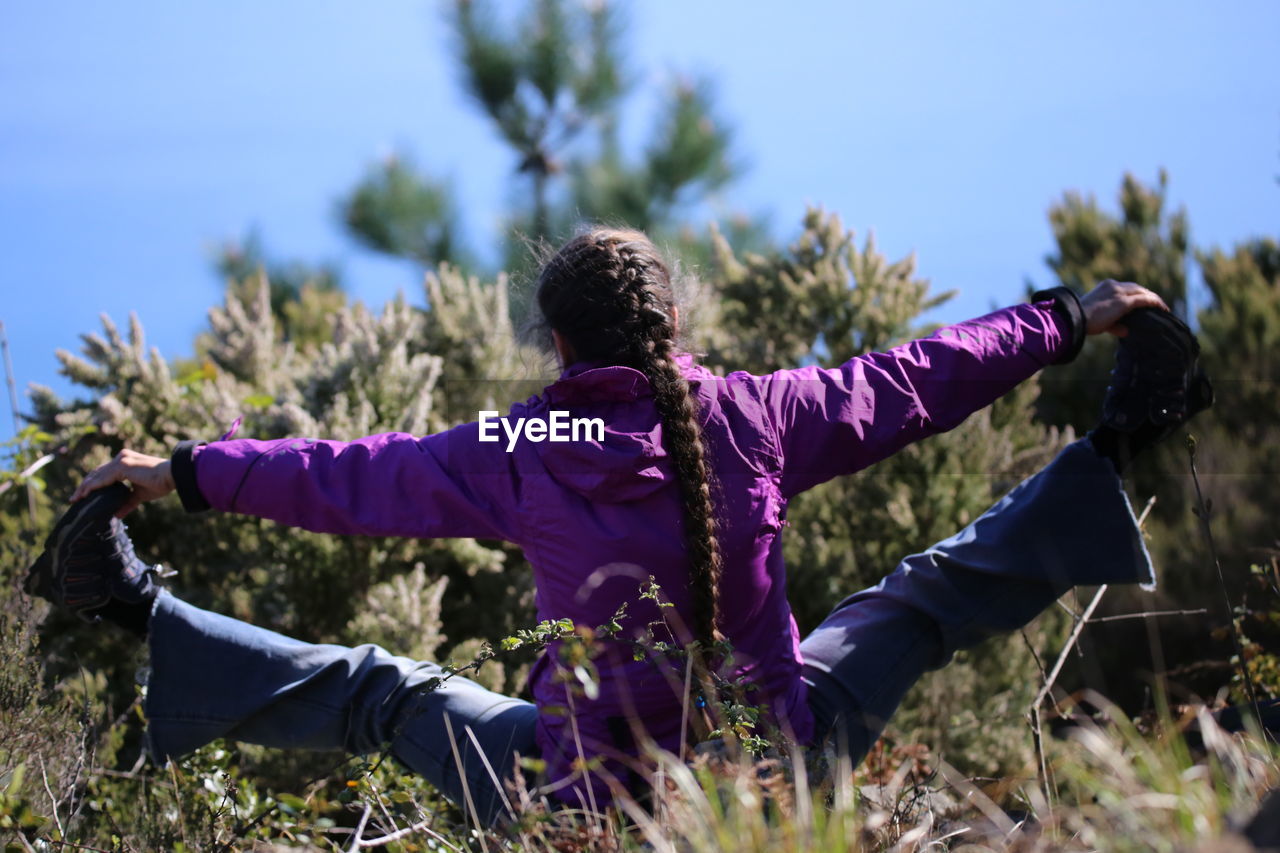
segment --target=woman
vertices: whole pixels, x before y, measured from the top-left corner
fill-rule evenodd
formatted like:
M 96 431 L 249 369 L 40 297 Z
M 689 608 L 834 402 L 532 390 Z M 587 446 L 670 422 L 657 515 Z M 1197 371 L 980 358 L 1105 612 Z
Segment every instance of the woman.
M 219 736 L 270 745 L 373 751 L 386 744 L 399 760 L 490 822 L 504 811 L 491 771 L 510 779 L 516 754 L 544 757 L 551 791 L 561 802 L 599 807 L 631 779 L 646 743 L 679 754 L 691 723 L 684 664 L 632 654 L 634 642 L 700 649 L 724 679 L 755 686 L 750 699 L 801 744 L 829 741 L 859 760 L 916 678 L 987 636 L 1019 627 L 1074 584 L 1154 580 L 1117 473 L 1129 457 L 1208 404 L 1194 340 L 1156 295 L 1136 285 L 1105 282 L 1080 301 L 1064 288 L 880 354 L 861 355 L 834 369 L 807 368 L 718 379 L 675 346 L 679 320 L 668 267 L 644 234 L 595 228 L 566 243 L 541 271 L 536 299 L 565 372 L 544 393 L 510 409 L 511 440 L 481 419 L 426 438 L 390 433 L 349 442 L 302 440 L 186 442 L 167 460 L 126 451 L 85 478 L 28 579 L 28 588 L 89 618 L 104 617 L 149 638 L 153 668 L 146 703 L 149 745 L 159 758 L 184 754 Z M 522 545 L 535 573 L 538 616 L 595 628 L 627 607 L 619 638 L 600 640 L 588 691 L 574 690 L 553 644 L 530 673 L 532 703 L 497 695 L 460 677 L 438 684 L 440 667 L 393 656 L 381 649 L 309 645 L 193 607 L 154 586 L 116 518 L 176 489 L 187 509 L 246 513 L 313 530 L 347 534 L 500 538 Z M 955 537 L 909 558 L 878 585 L 843 602 L 802 642 L 786 599 L 780 536 L 789 499 L 823 481 L 867 467 L 920 437 L 952 428 L 1046 365 L 1074 358 L 1087 334 L 1124 334 L 1102 425 Z M 538 440 L 527 424 L 554 422 L 556 411 L 603 422 L 603 435 L 566 441 Z M 720 638 L 733 647 L 729 657 L 709 653 Z

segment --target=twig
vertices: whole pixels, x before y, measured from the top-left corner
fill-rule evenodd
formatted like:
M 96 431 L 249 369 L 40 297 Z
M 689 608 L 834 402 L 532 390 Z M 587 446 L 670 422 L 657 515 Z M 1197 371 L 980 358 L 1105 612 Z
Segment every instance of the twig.
M 41 457 L 25 469 L 18 474 L 18 479 L 29 477 L 51 462 L 56 458 L 56 453 L 50 453 Z M 0 483 L 0 494 L 4 493 L 13 486 L 14 480 L 10 480 Z
M 1036 665 L 1042 679 L 1045 679 L 1047 675 L 1040 658 L 1026 632 L 1024 627 L 1020 631 L 1021 636 Z
M 387 808 L 384 799 L 380 790 L 375 783 L 371 774 L 366 773 L 364 778 L 365 784 L 369 787 L 372 794 L 372 802 L 376 804 L 386 820 L 387 827 L 394 829 L 396 825 L 396 821 Z M 368 800 L 365 805 L 369 805 Z
M 1039 704 L 1031 708 L 1028 714 L 1028 719 L 1033 738 L 1033 747 L 1037 758 L 1038 772 L 1042 786 L 1046 804 L 1052 804 L 1051 782 L 1045 752 L 1043 746 L 1042 723 Z
M 448 739 L 458 771 L 464 795 L 464 805 L 469 816 L 474 822 L 482 849 L 487 853 L 488 845 L 485 836 L 485 828 L 475 804 L 468 782 L 467 774 L 452 726 L 450 717 L 446 712 L 443 716 Z
M 512 804 L 504 789 L 503 782 L 495 771 L 487 755 L 481 746 L 471 726 L 467 725 L 464 729 L 475 748 L 498 793 L 510 816 L 514 819 L 516 815 Z
M 1039 707 L 1052 688 L 1066 660 L 1069 653 L 1076 643 L 1086 624 L 1090 622 L 1093 613 L 1099 604 L 1109 585 L 1104 584 L 1100 586 L 1089 604 L 1079 616 L 1067 641 L 1054 666 L 1033 703 L 1033 707 Z M 1137 527 L 1141 527 L 1155 503 L 1156 499 L 1152 495 L 1137 520 Z
M 1209 552 L 1214 564 L 1231 632 L 1233 646 L 1245 686 L 1248 699 L 1253 709 L 1255 719 L 1261 719 L 1260 709 L 1252 677 L 1248 667 L 1230 599 L 1226 586 L 1224 574 L 1213 537 L 1210 522 L 1211 507 L 1204 497 L 1200 485 L 1195 461 L 1196 449 L 1196 438 L 1188 433 L 1186 440 L 1190 468 L 1196 495 L 1197 505 L 1196 514 L 1199 518 Z
M 65 837 L 66 833 L 58 813 L 58 802 L 52 791 L 48 781 L 48 777 L 46 765 L 43 756 L 40 756 L 40 761 L 42 781 L 45 790 L 50 799 L 52 815 L 54 822 L 60 836 Z
M 1079 618 L 1079 613 L 1063 602 L 1062 598 L 1058 598 L 1054 603 L 1071 616 L 1073 620 Z
M 1190 615 L 1205 615 L 1208 611 L 1206 607 L 1198 609 L 1191 609 L 1156 611 L 1121 614 L 1096 618 L 1091 620 L 1091 624 L 1096 624 L 1152 617 Z
M 462 853 L 461 849 L 451 843 L 442 835 L 430 829 L 430 818 L 376 838 L 359 840 L 359 848 L 366 848 L 384 846 L 418 832 L 425 834 L 439 844 L 448 849 L 457 853 Z
M 89 773 L 95 776 L 105 776 L 133 780 L 138 781 L 150 779 L 150 775 L 141 772 L 116 770 L 111 768 L 99 767 L 89 767 Z M 151 783 L 162 787 L 173 789 L 173 784 L 170 782 L 158 781 L 151 779 Z
M 372 805 L 366 804 L 362 814 L 352 835 L 352 840 L 347 853 L 353 853 L 361 847 L 362 835 L 372 813 Z
M 965 778 L 945 761 L 940 761 L 939 768 L 945 781 L 961 795 L 962 800 L 976 807 L 997 829 L 1005 840 L 1009 840 L 1017 832 L 1020 825 L 1016 823 L 982 791 Z
M 1137 526 L 1140 530 L 1145 522 L 1145 521 L 1155 504 L 1157 499 L 1155 495 L 1152 495 L 1149 499 L 1142 512 L 1137 519 Z
M 1073 613 L 1074 621 L 1073 628 L 1050 673 L 1046 677 L 1038 656 L 1032 652 L 1043 679 L 1042 686 L 1027 713 L 1028 720 L 1032 730 L 1033 744 L 1037 757 L 1046 803 L 1052 803 L 1049 773 L 1043 746 L 1041 707 L 1046 697 L 1050 696 L 1054 684 L 1085 626 L 1092 621 L 1106 621 L 1105 619 L 1091 620 L 1092 615 L 1109 586 L 1101 585 L 1087 607 L 1077 615 Z M 1148 501 L 1137 520 L 1137 526 L 1140 530 L 1156 501 L 1154 494 Z M 1023 631 L 1023 637 L 1030 649 L 1031 645 Z
M 1069 636 L 1065 645 L 1049 675 L 1033 702 L 1033 707 L 1038 708 L 1051 690 L 1068 656 L 1094 611 L 1099 604 L 1109 586 L 1104 584 L 1100 586 L 1089 604 L 1082 613 Z

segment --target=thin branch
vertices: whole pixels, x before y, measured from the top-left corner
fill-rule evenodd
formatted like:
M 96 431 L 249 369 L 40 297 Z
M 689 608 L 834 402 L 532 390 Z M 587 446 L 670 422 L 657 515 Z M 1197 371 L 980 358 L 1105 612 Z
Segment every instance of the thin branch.
M 1108 588 L 1105 584 L 1100 586 L 1089 604 L 1085 609 L 1076 623 L 1066 643 L 1048 677 L 1033 702 L 1033 708 L 1039 708 L 1053 687 L 1060 672 L 1066 661 L 1068 656 L 1094 611 Z
M 1033 707 L 1039 707 L 1053 687 L 1069 653 L 1076 643 L 1086 624 L 1090 622 L 1093 613 L 1099 604 L 1109 586 L 1105 584 L 1099 587 L 1093 598 L 1078 618 L 1067 641 L 1054 666 L 1033 703 Z M 1137 521 L 1137 527 L 1141 527 L 1155 503 L 1156 499 L 1153 495 L 1148 501 Z
M 1028 721 L 1032 730 L 1034 748 L 1037 758 L 1041 782 L 1046 803 L 1053 801 L 1048 764 L 1043 745 L 1043 733 L 1041 708 L 1046 697 L 1051 698 L 1051 691 L 1069 655 L 1076 644 L 1086 624 L 1090 623 L 1092 615 L 1107 590 L 1107 585 L 1102 585 L 1098 589 L 1090 603 L 1081 613 L 1077 614 L 1063 604 L 1065 610 L 1073 615 L 1074 621 L 1072 630 L 1050 673 L 1046 677 L 1042 665 L 1024 630 L 1022 636 L 1031 651 L 1042 676 L 1042 687 L 1027 712 Z M 1137 520 L 1139 531 L 1157 500 L 1154 495 L 1148 501 Z M 1061 713 L 1055 700 L 1054 709 Z
M 47 795 L 50 799 L 52 815 L 54 822 L 60 836 L 65 837 L 66 833 L 63 825 L 58 813 L 58 803 L 57 799 L 54 795 L 48 781 L 48 777 L 46 765 L 43 756 L 40 756 L 41 776 L 43 785 Z
M 1152 495 L 1148 500 L 1137 520 L 1137 525 L 1140 530 L 1145 522 L 1145 521 L 1155 504 L 1157 499 L 1155 495 Z
M 485 836 L 485 827 L 474 801 L 468 781 L 467 773 L 463 763 L 451 722 L 450 716 L 446 712 L 443 716 L 447 735 L 459 775 L 463 790 L 464 804 L 468 815 L 474 822 L 482 849 L 487 853 L 488 845 Z
M 451 843 L 442 835 L 430 829 L 430 818 L 376 838 L 361 839 L 358 844 L 359 849 L 384 846 L 406 837 L 415 833 L 423 833 L 442 846 L 457 853 L 462 853 L 461 849 Z
M 1079 619 L 1080 615 L 1077 611 L 1073 609 L 1060 598 L 1055 601 L 1055 604 L 1072 617 L 1072 620 Z
M 372 805 L 366 804 L 362 814 L 352 835 L 352 840 L 347 853 L 353 853 L 360 848 L 364 830 L 372 813 Z
M 1261 719 L 1259 704 L 1251 673 L 1245 656 L 1239 628 L 1234 617 L 1234 611 L 1228 593 L 1224 574 L 1213 537 L 1210 522 L 1211 507 L 1204 497 L 1201 489 L 1196 466 L 1196 439 L 1188 433 L 1186 444 L 1197 503 L 1196 514 L 1201 522 L 1201 526 L 1216 572 L 1229 624 L 1231 628 L 1231 638 L 1248 699 L 1252 707 L 1256 719 Z
M 29 477 L 51 462 L 56 458 L 56 452 L 44 455 L 18 474 L 18 479 Z M 10 480 L 0 484 L 0 494 L 6 492 L 12 485 L 14 481 Z
M 1036 665 L 1043 682 L 1047 675 L 1040 658 L 1026 632 L 1024 627 L 1020 631 L 1021 636 Z
M 1053 800 L 1047 760 L 1043 746 L 1042 723 L 1039 703 L 1032 707 L 1028 715 L 1033 737 L 1033 745 L 1037 759 L 1038 769 L 1046 804 L 1051 804 Z
M 387 808 L 385 802 L 384 798 L 380 790 L 377 786 L 371 774 L 365 773 L 364 783 L 369 787 L 372 794 L 372 802 L 376 804 L 386 821 L 386 826 L 393 831 L 396 826 L 396 821 Z M 365 805 L 369 805 L 368 800 Z
M 471 726 L 467 725 L 464 729 L 474 747 L 510 816 L 514 819 L 516 815 L 512 803 L 507 795 L 502 781 L 496 773 L 487 755 L 481 746 Z
M 1149 617 L 1195 615 L 1203 615 L 1209 612 L 1206 607 L 1198 609 L 1191 609 L 1156 611 L 1129 613 L 1095 618 L 1090 620 L 1090 624 L 1097 624 L 1145 618 Z

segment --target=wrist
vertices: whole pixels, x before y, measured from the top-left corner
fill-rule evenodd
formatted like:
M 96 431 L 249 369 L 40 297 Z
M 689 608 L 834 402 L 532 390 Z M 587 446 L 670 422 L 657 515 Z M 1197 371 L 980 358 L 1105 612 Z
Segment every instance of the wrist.
M 171 459 L 162 461 L 157 467 L 161 478 L 161 487 L 166 494 L 176 490 L 176 483 L 173 476 Z
M 1032 302 L 1051 301 L 1053 311 L 1063 320 L 1064 336 L 1066 343 L 1064 351 L 1053 364 L 1065 364 L 1074 360 L 1082 349 L 1087 335 L 1087 326 L 1084 311 L 1079 297 L 1074 291 L 1064 285 L 1034 292 L 1031 297 Z
M 168 464 L 168 474 L 174 485 L 184 509 L 190 513 L 201 512 L 210 509 L 211 505 L 200 491 L 196 477 L 195 462 L 195 450 L 205 443 L 192 440 L 181 442 L 176 446 Z

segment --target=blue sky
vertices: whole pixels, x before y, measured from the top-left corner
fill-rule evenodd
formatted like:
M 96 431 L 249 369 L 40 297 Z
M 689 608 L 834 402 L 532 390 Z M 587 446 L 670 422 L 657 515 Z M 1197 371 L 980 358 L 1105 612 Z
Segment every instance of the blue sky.
M 680 74 L 710 76 L 748 169 L 722 200 L 723 209 L 768 212 L 779 237 L 792 235 L 807 203 L 834 209 L 861 235 L 874 228 L 881 248 L 894 257 L 914 250 L 935 288 L 962 290 L 936 319 L 952 321 L 1019 298 L 1025 278 L 1048 284 L 1043 258 L 1052 247 L 1045 211 L 1068 188 L 1094 194 L 1110 207 L 1126 170 L 1148 181 L 1167 168 L 1172 200 L 1190 211 L 1193 240 L 1202 247 L 1280 231 L 1280 2 L 1097 2 L 694 2 L 631 3 L 628 50 L 639 93 L 623 128 L 629 139 L 644 139 L 653 90 Z M 0 8 L 0 317 L 8 331 L 17 379 L 72 390 L 56 373 L 55 348 L 75 349 L 103 311 L 122 323 L 136 309 L 153 344 L 169 357 L 185 355 L 222 287 L 209 269 L 213 246 L 258 227 L 273 255 L 337 261 L 354 296 L 377 306 L 401 290 L 420 303 L 420 276 L 406 266 L 382 260 L 352 244 L 336 222 L 335 201 L 376 158 L 401 150 L 456 185 L 473 243 L 488 244 L 496 233 L 514 163 L 461 91 L 440 4 L 431 0 L 178 3 L 124 1 L 108 4 L 8 0 Z M 6 403 L 0 437 L 11 435 Z

